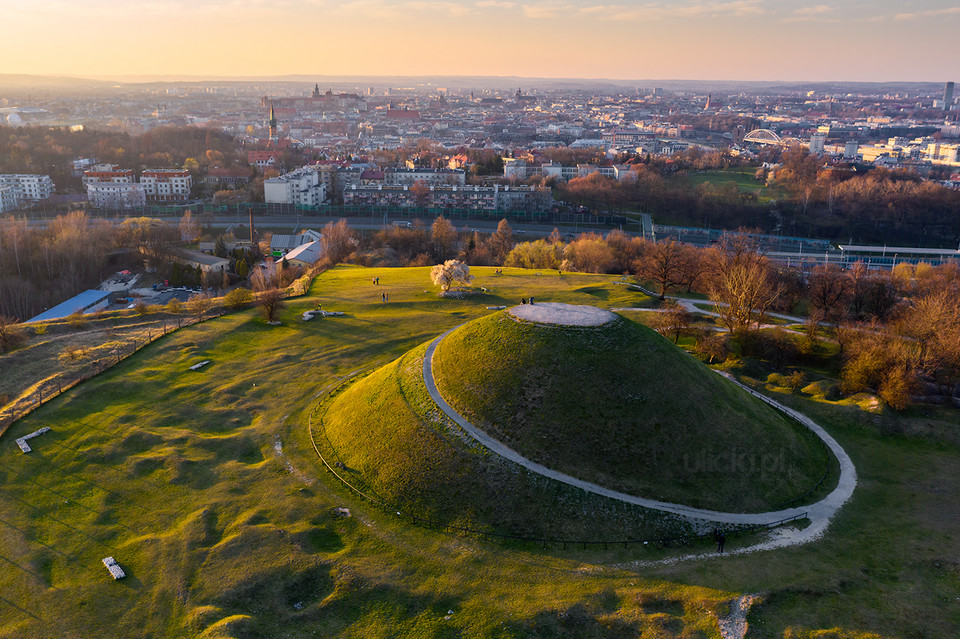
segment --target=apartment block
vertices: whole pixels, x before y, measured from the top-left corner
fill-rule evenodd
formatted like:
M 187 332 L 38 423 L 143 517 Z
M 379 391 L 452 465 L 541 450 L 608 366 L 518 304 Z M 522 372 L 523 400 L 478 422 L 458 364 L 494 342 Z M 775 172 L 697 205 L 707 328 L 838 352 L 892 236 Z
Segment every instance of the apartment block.
M 87 196 L 92 205 L 98 208 L 123 209 L 141 207 L 146 204 L 146 192 L 143 184 L 132 182 L 97 182 L 87 184 Z
M 274 178 L 264 180 L 264 198 L 266 203 L 292 204 L 308 206 L 316 206 L 324 203 L 328 199 L 326 183 L 321 177 L 321 172 L 317 167 L 308 166 Z
M 157 169 L 144 171 L 141 176 L 140 184 L 144 187 L 147 200 L 166 202 L 182 201 L 188 199 L 193 185 L 192 177 L 188 170 L 176 169 Z
M 33 202 L 43 200 L 52 196 L 55 188 L 52 179 L 47 175 L 21 174 L 0 174 L 0 188 L 12 188 L 17 198 L 17 206 L 27 202 Z

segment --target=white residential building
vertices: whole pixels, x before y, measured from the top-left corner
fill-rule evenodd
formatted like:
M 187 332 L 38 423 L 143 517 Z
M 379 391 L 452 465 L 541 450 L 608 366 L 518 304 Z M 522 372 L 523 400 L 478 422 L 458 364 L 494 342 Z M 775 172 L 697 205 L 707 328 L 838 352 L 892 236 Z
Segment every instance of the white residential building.
M 100 208 L 122 209 L 140 207 L 146 205 L 146 193 L 143 185 L 136 183 L 114 182 L 100 182 L 87 184 L 87 193 L 88 199 L 95 207 Z
M 465 172 L 461 169 L 406 168 L 393 168 L 384 170 L 384 184 L 390 186 L 412 185 L 418 182 L 436 185 L 465 185 Z
M 530 172 L 526 161 L 514 158 L 503 158 L 503 176 L 506 178 L 513 178 L 521 180 L 526 180 L 529 176 Z
M 810 153 L 816 155 L 823 155 L 825 148 L 826 135 L 819 132 L 813 134 L 810 139 L 809 148 Z
M 90 184 L 99 183 L 132 183 L 136 181 L 133 170 L 127 169 L 122 169 L 117 165 L 98 165 L 83 172 L 82 182 L 85 187 Z
M 144 188 L 147 199 L 157 201 L 182 201 L 189 198 L 193 183 L 189 171 L 178 169 L 156 169 L 144 171 L 141 176 L 140 183 Z
M 292 204 L 310 206 L 317 206 L 328 200 L 326 184 L 320 179 L 320 173 L 316 167 L 307 166 L 274 178 L 270 178 L 264 181 L 264 198 L 266 203 Z
M 19 205 L 25 202 L 38 201 L 46 199 L 52 196 L 54 192 L 54 184 L 51 178 L 47 175 L 21 174 L 0 174 L 0 187 L 14 188 Z
M 0 186 L 0 214 L 13 210 L 18 207 L 19 200 L 16 188 L 10 187 Z
M 946 164 L 955 165 L 960 163 L 960 145 L 956 144 L 943 144 L 938 142 L 928 144 L 925 153 L 926 158 L 934 164 Z

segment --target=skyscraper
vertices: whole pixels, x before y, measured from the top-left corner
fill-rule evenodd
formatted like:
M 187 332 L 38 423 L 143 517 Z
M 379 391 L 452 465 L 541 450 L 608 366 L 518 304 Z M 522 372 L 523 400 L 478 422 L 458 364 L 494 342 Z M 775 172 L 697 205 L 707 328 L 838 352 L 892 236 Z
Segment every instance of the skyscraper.
M 944 110 L 949 110 L 953 100 L 954 86 L 954 82 L 946 82 L 944 89 L 943 96 Z

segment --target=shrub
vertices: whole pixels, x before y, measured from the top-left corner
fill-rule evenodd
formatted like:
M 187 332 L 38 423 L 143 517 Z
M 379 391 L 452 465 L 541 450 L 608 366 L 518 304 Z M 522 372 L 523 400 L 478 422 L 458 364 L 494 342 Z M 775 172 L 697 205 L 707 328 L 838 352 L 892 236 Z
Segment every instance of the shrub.
M 20 324 L 18 324 L 15 318 L 4 316 L 0 316 L 0 352 L 6 352 L 15 348 L 21 344 L 25 338 Z
M 781 328 L 767 330 L 747 330 L 737 331 L 733 337 L 733 344 L 738 355 L 763 360 L 769 363 L 774 369 L 782 369 L 788 364 L 796 361 L 800 353 L 796 343 L 792 337 Z
M 68 316 L 68 323 L 73 329 L 80 330 L 86 326 L 86 319 L 83 314 L 77 311 Z
M 704 330 L 698 333 L 695 337 L 695 351 L 702 356 L 707 358 L 709 365 L 715 362 L 721 362 L 727 359 L 729 352 L 726 335 L 711 331 Z
M 803 387 L 806 377 L 802 371 L 797 370 L 784 378 L 785 386 L 790 388 L 791 392 L 796 393 L 799 389 Z
M 224 302 L 227 307 L 233 310 L 241 309 L 253 302 L 253 293 L 248 289 L 240 287 L 229 291 L 224 298 Z

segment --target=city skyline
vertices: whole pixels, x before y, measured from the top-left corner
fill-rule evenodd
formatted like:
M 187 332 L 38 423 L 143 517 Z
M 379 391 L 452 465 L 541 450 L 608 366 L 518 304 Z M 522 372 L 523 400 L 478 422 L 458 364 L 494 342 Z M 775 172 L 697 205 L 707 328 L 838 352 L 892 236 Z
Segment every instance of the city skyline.
M 5 70 L 10 73 L 108 78 L 124 76 L 237 77 L 298 74 L 376 76 L 458 75 L 604 79 L 716 79 L 750 81 L 946 81 L 956 70 L 945 50 L 960 22 L 960 7 L 944 1 L 808 4 L 793 1 L 753 0 L 581 3 L 555 1 L 471 0 L 463 3 L 440 0 L 365 0 L 293 2 L 286 0 L 156 0 L 142 4 L 95 0 L 81 4 L 56 0 L 38 0 L 27 6 L 6 6 L 0 55 L 18 62 Z

